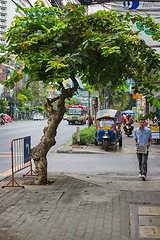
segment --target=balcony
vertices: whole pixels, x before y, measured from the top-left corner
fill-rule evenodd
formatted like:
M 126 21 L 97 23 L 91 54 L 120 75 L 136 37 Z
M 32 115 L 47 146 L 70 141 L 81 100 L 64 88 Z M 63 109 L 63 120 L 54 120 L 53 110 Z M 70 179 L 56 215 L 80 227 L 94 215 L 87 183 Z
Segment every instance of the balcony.
M 0 26 L 2 26 L 6 27 L 6 22 L 4 22 L 0 21 Z
M 5 20 L 6 22 L 7 19 L 7 15 L 4 15 L 4 16 L 0 14 L 0 20 Z
M 6 15 L 7 11 L 4 9 L 0 8 L 0 13 L 5 13 Z
M 4 27 L 0 27 L 0 32 L 5 33 L 6 32 L 6 28 Z
M 2 26 L 6 27 L 6 21 L 1 20 L 0 22 L 0 26 Z

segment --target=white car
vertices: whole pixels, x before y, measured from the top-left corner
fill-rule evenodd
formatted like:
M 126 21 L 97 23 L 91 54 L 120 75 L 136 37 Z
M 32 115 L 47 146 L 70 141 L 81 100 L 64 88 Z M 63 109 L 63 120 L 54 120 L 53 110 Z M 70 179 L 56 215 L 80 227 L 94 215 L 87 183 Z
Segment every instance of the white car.
M 63 117 L 64 120 L 67 120 L 67 114 L 65 113 Z
M 43 115 L 40 113 L 36 113 L 33 115 L 33 119 L 34 121 L 38 120 L 43 121 L 44 119 Z

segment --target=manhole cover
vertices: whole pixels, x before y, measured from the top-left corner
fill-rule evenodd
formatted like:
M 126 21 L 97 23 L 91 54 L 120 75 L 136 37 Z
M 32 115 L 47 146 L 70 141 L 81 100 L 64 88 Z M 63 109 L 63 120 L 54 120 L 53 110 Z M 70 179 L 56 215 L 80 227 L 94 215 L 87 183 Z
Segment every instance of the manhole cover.
M 139 239 L 160 239 L 160 207 L 152 205 L 141 205 L 131 204 L 130 207 L 130 215 L 131 231 L 131 235 L 132 239 L 136 240 Z

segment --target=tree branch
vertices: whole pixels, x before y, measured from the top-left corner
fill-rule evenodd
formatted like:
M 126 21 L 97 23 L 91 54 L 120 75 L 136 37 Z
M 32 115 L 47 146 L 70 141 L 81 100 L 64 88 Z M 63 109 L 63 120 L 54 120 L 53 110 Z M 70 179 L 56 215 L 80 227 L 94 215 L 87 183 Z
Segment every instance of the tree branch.
M 58 83 L 62 89 L 65 89 L 63 83 L 62 82 L 58 82 Z
M 11 0 L 12 2 L 24 12 L 24 9 L 18 4 L 13 0 Z
M 58 100 L 59 98 L 59 96 L 56 97 L 51 99 L 47 99 L 47 102 L 50 104 Z

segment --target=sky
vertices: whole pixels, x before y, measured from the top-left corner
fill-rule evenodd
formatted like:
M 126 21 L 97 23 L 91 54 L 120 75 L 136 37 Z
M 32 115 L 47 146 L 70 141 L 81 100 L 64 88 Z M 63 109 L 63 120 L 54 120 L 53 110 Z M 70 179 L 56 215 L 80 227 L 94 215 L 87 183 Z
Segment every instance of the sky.
M 94 5 L 93 7 L 93 5 L 89 7 L 88 12 L 90 14 L 96 12 L 96 11 L 101 9 L 102 11 L 102 9 L 109 10 L 110 10 L 111 5 L 109 4 L 111 3 L 106 3 L 105 5 L 107 6 L 103 7 L 101 6 L 103 5 Z M 29 0 L 32 5 L 34 4 L 36 0 Z M 68 1 L 70 0 L 66 0 L 65 2 L 65 0 L 64 1 L 64 5 L 66 1 L 69 2 Z M 45 0 L 44 1 L 45 3 Z
M 33 3 L 37 0 L 30 0 L 30 3 L 33 4 L 35 4 Z

